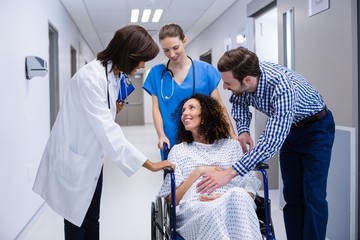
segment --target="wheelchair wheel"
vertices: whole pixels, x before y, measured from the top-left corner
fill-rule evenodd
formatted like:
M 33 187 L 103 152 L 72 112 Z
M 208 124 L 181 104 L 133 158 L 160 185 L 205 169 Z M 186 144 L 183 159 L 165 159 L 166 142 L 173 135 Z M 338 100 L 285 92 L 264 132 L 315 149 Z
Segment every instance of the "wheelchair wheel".
M 171 222 L 170 219 L 170 204 L 166 202 L 165 201 L 164 207 L 163 216 L 164 226 L 165 230 L 169 236 L 171 232 L 170 231 L 171 228 L 170 223 Z
M 155 222 L 156 224 L 155 208 L 155 204 L 153 201 L 151 204 L 151 240 L 155 240 L 156 238 L 156 226 Z
M 157 198 L 155 202 L 156 203 L 152 202 L 151 209 L 151 239 L 154 240 L 163 240 L 164 238 L 164 230 L 163 211 L 162 200 L 161 198 Z
M 157 212 L 157 216 L 156 223 L 157 224 L 156 239 L 159 240 L 163 239 L 164 233 L 164 228 L 163 211 L 163 202 L 162 198 L 157 198 L 155 208 Z
M 268 237 L 268 234 L 266 228 L 266 221 L 265 210 L 266 206 L 265 205 L 265 198 L 258 195 L 256 195 L 255 201 L 256 207 L 257 205 L 256 212 L 257 216 L 258 216 L 261 234 L 262 234 L 263 240 L 270 239 L 275 239 L 275 233 L 273 224 L 271 216 L 271 201 L 269 198 L 267 205 L 268 210 L 270 215 L 269 214 L 269 219 L 268 217 L 270 232 Z

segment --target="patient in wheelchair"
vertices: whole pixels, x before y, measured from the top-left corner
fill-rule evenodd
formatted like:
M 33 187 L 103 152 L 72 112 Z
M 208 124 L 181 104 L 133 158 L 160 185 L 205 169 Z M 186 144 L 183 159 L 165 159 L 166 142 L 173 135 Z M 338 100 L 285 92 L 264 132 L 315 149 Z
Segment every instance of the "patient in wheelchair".
M 254 197 L 262 182 L 251 172 L 243 177 L 235 177 L 231 182 L 210 195 L 197 193 L 195 184 L 210 171 L 215 171 L 229 167 L 243 155 L 242 150 L 238 141 L 229 138 L 229 126 L 224 115 L 222 108 L 214 98 L 200 94 L 196 94 L 181 103 L 177 110 L 178 128 L 177 143 L 170 151 L 168 160 L 176 165 L 175 173 L 176 183 L 176 197 L 177 211 L 176 228 L 178 233 L 187 240 L 199 239 L 262 239 L 255 209 Z M 170 202 L 170 178 L 168 174 L 157 197 L 164 197 Z

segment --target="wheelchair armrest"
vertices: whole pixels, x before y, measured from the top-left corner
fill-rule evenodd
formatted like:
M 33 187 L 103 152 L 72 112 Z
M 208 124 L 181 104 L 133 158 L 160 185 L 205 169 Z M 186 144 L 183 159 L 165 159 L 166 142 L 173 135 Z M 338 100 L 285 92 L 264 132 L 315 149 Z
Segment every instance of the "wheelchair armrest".
M 263 162 L 258 162 L 260 163 L 257 163 L 254 169 L 255 170 L 268 169 L 269 167 L 269 165 L 268 164 Z
M 163 169 L 165 174 L 172 173 L 174 173 L 174 169 L 170 168 L 171 167 L 167 167 Z

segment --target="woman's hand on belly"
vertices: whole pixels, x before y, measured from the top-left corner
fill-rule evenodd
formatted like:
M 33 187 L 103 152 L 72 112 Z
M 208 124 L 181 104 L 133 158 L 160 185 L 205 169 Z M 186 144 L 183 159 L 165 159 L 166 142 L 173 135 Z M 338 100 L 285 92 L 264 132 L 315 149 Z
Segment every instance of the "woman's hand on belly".
M 201 194 L 199 200 L 202 201 L 206 202 L 207 201 L 212 201 L 222 196 L 222 193 L 214 193 L 210 195 L 205 194 Z

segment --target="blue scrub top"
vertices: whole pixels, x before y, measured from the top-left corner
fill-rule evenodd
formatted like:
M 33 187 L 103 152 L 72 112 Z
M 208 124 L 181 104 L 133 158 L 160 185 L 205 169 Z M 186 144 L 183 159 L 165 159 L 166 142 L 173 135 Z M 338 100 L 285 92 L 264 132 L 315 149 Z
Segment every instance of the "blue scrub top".
M 189 97 L 193 94 L 193 69 L 195 69 L 195 93 L 201 93 L 210 96 L 212 92 L 216 89 L 221 79 L 221 76 L 218 70 L 208 63 L 202 61 L 194 60 L 182 84 L 178 85 L 176 81 L 171 79 L 172 78 L 168 71 L 164 71 L 167 68 L 164 64 L 155 65 L 150 71 L 143 85 L 143 89 L 151 95 L 157 96 L 164 127 L 164 131 L 170 142 L 171 147 L 176 144 L 177 122 L 173 119 L 172 114 L 176 109 L 182 100 Z M 161 79 L 164 70 L 163 86 L 161 88 Z M 172 84 L 175 86 L 172 94 Z

